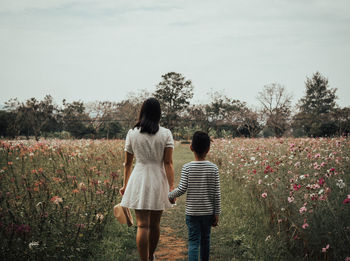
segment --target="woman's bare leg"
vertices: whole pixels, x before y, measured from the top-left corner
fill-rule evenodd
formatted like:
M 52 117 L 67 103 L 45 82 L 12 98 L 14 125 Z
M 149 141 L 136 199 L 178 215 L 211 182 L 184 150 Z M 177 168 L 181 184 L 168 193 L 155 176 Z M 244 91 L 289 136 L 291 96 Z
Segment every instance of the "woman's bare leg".
M 149 240 L 149 260 L 153 260 L 153 255 L 156 249 L 157 245 L 159 241 L 160 233 L 160 221 L 162 214 L 163 211 L 150 211 L 150 221 Z
M 135 210 L 136 217 L 137 221 L 137 231 L 136 240 L 137 246 L 141 261 L 148 261 L 149 259 L 149 249 L 150 243 L 149 245 L 150 225 L 150 211 L 148 210 Z

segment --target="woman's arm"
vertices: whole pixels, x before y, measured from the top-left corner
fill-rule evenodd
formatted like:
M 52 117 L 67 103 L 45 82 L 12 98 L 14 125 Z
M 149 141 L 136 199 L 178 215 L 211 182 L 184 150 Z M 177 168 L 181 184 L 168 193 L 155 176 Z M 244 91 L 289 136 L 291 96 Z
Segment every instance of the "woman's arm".
M 133 161 L 134 155 L 128 152 L 125 152 L 124 172 L 124 177 L 123 186 L 120 190 L 120 194 L 123 195 L 124 195 L 125 190 L 127 186 L 128 181 L 131 173 Z
M 166 147 L 164 151 L 164 165 L 169 185 L 169 191 L 172 191 L 174 188 L 174 171 L 172 158 L 173 148 L 171 147 Z

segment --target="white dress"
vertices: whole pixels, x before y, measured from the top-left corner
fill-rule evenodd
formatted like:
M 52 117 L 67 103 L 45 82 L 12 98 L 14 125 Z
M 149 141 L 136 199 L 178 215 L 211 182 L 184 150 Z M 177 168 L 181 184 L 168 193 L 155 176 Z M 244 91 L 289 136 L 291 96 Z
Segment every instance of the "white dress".
M 163 210 L 172 206 L 171 205 L 168 199 L 169 186 L 163 162 L 165 148 L 170 147 L 174 148 L 174 143 L 171 131 L 163 127 L 160 127 L 157 133 L 153 135 L 146 133 L 140 133 L 140 129 L 136 128 L 129 130 L 126 137 L 125 146 L 125 151 L 133 154 L 136 159 L 136 163 L 128 181 L 126 189 L 123 197 L 121 203 L 122 206 L 132 209 L 145 210 Z

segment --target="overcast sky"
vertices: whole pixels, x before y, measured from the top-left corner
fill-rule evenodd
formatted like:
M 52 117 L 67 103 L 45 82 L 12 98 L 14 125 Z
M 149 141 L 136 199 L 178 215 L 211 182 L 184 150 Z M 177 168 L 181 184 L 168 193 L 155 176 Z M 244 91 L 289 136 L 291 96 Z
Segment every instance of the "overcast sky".
M 338 104 L 342 106 L 350 106 L 350 0 L 182 0 L 79 0 L 0 0 L 0 104 L 15 96 L 23 101 L 31 96 L 40 99 L 50 93 L 60 105 L 62 99 L 88 101 L 101 100 L 120 101 L 126 97 L 128 92 L 146 89 L 152 92 L 161 80 L 161 75 L 171 71 L 182 73 L 186 78 L 193 81 L 195 97 L 192 102 L 208 102 L 207 93 L 213 90 L 223 90 L 229 97 L 245 101 L 251 105 L 258 105 L 257 94 L 266 84 L 277 82 L 285 86 L 288 91 L 294 95 L 294 103 L 305 94 L 305 79 L 318 71 L 328 78 L 331 88 L 337 88 Z

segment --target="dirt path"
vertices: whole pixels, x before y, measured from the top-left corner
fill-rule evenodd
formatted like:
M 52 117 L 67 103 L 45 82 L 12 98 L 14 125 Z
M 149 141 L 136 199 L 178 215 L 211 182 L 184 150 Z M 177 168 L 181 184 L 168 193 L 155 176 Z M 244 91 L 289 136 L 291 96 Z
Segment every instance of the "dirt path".
M 159 244 L 156 251 L 156 260 L 187 260 L 187 244 L 186 242 L 187 238 L 183 236 L 183 231 L 182 231 L 186 225 L 183 221 L 184 211 L 185 195 L 177 201 L 182 207 L 178 206 L 173 209 L 167 210 L 164 213 L 161 222 L 161 232 Z M 189 149 L 189 145 L 182 145 L 178 144 L 175 148 L 173 157 L 175 173 L 175 187 L 179 183 L 181 169 L 183 164 L 192 160 L 193 160 L 193 155 Z M 181 220 L 181 223 L 178 221 Z
M 156 260 L 186 260 L 187 258 L 187 253 L 186 242 L 182 239 L 176 236 L 173 229 L 167 226 L 165 227 L 161 227 L 161 233 L 160 240 L 156 253 Z

